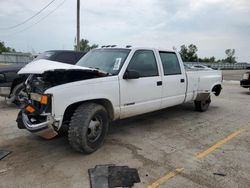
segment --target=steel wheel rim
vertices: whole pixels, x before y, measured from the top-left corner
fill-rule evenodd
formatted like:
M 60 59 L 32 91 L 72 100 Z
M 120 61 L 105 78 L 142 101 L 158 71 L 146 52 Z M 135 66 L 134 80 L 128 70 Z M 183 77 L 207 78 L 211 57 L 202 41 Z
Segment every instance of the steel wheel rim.
M 103 125 L 102 120 L 100 116 L 97 115 L 93 117 L 90 121 L 88 127 L 87 135 L 88 141 L 92 143 L 98 140 L 100 137 L 102 133 Z

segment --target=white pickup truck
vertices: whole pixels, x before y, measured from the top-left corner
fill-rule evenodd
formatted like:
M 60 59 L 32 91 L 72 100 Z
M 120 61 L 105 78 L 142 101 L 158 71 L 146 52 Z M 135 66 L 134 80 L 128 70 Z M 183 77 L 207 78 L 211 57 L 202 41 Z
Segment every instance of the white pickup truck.
M 194 101 L 195 106 L 198 111 L 206 111 L 211 101 L 210 95 L 214 93 L 217 97 L 221 91 L 222 76 L 221 71 L 211 70 L 185 70 L 183 63 L 178 53 L 168 50 L 161 50 L 150 48 L 100 48 L 91 51 L 87 54 L 75 65 L 71 65 L 43 60 L 32 62 L 19 71 L 19 74 L 30 74 L 25 83 L 27 97 L 23 106 L 17 118 L 17 123 L 19 128 L 24 128 L 45 138 L 49 139 L 54 137 L 63 130 L 67 132 L 70 145 L 76 150 L 81 152 L 90 153 L 98 149 L 102 144 L 107 133 L 110 121 L 131 117 L 137 115 L 154 111 L 187 102 Z

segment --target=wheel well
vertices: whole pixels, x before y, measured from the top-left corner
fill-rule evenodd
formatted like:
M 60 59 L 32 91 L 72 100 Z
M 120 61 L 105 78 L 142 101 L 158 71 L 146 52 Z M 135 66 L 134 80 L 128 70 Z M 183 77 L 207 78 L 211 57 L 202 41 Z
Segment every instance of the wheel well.
M 216 95 L 214 96 L 219 96 L 221 92 L 222 88 L 223 87 L 219 84 L 217 85 L 216 85 L 212 88 L 212 92 Z
M 114 112 L 113 107 L 110 101 L 106 99 L 95 99 L 93 100 L 83 101 L 77 102 L 72 104 L 67 107 L 64 113 L 63 119 L 63 123 L 68 124 L 71 119 L 71 118 L 78 106 L 82 104 L 87 102 L 91 102 L 99 104 L 103 106 L 107 110 L 110 120 L 113 120 L 114 116 Z
M 22 77 L 19 77 L 13 80 L 11 87 L 10 93 L 10 95 L 15 87 L 16 86 L 20 84 L 26 80 L 26 77 L 24 76 L 20 76 Z

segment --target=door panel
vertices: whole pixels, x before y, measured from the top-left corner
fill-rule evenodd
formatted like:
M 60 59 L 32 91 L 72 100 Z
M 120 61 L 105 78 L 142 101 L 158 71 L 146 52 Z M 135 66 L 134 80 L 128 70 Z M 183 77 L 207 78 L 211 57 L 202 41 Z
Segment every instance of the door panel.
M 121 102 L 121 117 L 123 118 L 132 116 L 149 112 L 160 109 L 161 99 L 162 86 L 157 86 L 157 82 L 161 80 L 161 76 L 156 76 L 158 77 L 148 77 L 136 79 L 126 80 L 125 79 L 121 80 L 120 80 Z
M 134 54 L 127 68 L 128 72 L 132 70 L 137 72 L 141 75 L 139 79 L 120 79 L 120 88 L 121 114 L 121 118 L 130 117 L 136 115 L 145 113 L 160 109 L 162 92 L 162 84 L 159 84 L 162 80 L 159 74 L 157 63 L 153 51 L 149 50 L 137 50 Z
M 162 108 L 164 108 L 183 103 L 185 98 L 186 88 L 186 82 L 187 82 L 185 74 L 182 72 L 180 66 L 176 53 L 172 52 L 167 52 L 161 51 L 159 52 L 163 68 L 164 73 L 163 80 Z
M 181 82 L 181 78 L 182 79 L 185 77 L 182 75 L 172 75 L 170 76 L 164 76 L 163 79 L 163 91 L 162 104 L 162 108 L 165 108 L 171 106 L 177 105 L 182 103 L 183 101 L 184 103 L 186 88 L 186 79 L 185 82 Z

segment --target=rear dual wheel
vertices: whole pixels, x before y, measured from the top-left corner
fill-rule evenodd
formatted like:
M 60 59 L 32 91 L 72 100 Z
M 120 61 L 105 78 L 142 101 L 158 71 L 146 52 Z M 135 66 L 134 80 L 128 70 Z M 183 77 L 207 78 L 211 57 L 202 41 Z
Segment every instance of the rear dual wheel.
M 208 110 L 206 109 L 208 109 L 211 102 L 211 99 L 209 95 L 209 98 L 205 100 L 201 101 L 194 101 L 195 107 L 196 110 L 200 112 L 204 112 Z

